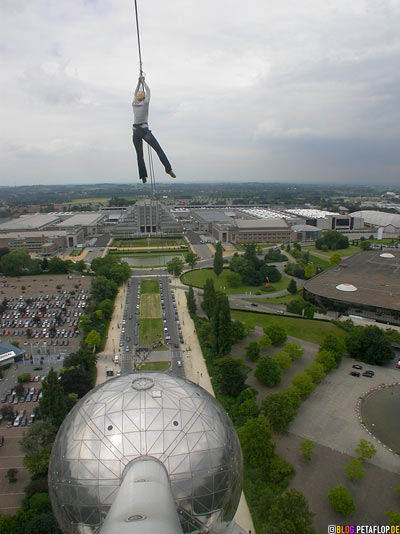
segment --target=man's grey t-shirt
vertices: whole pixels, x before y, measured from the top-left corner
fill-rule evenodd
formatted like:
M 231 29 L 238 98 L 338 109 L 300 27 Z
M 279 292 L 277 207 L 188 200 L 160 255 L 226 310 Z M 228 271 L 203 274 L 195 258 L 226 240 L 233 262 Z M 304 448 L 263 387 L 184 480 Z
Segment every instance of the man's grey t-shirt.
M 135 90 L 135 96 L 132 104 L 134 116 L 134 124 L 146 124 L 147 126 L 148 120 L 149 109 L 150 95 L 150 90 L 146 82 L 143 83 L 145 91 L 145 98 L 143 101 L 139 102 L 136 101 L 136 92 L 139 90 L 140 82 L 139 82 Z

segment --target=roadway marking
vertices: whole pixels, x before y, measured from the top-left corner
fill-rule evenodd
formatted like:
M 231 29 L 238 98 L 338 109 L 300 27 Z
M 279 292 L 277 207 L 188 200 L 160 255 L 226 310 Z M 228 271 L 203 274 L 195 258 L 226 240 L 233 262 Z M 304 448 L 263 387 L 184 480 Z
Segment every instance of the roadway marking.
M 26 495 L 24 494 L 26 493 L 22 492 L 17 493 L 19 492 L 15 493 L 10 493 L 0 494 L 0 496 L 4 496 L 17 495 Z M 12 508 L 14 508 L 13 506 Z

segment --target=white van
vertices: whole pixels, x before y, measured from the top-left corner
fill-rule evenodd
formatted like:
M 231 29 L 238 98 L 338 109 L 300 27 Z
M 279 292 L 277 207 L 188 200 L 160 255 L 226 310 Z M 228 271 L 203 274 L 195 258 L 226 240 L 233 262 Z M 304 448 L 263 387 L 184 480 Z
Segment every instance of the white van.
M 113 359 L 114 363 L 117 364 L 119 363 L 119 356 L 120 355 L 116 354 Z

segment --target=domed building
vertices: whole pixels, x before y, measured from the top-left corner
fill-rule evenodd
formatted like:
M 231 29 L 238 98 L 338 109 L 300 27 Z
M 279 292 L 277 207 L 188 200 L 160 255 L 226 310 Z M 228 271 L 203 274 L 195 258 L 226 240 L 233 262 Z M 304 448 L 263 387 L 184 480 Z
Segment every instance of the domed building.
M 231 532 L 232 522 L 241 494 L 242 470 L 242 456 L 239 442 L 231 422 L 224 410 L 208 392 L 191 382 L 168 374 L 155 372 L 129 374 L 107 381 L 94 389 L 81 399 L 68 415 L 59 430 L 52 451 L 49 469 L 49 487 L 54 512 L 64 533 L 118 532 L 169 533 Z

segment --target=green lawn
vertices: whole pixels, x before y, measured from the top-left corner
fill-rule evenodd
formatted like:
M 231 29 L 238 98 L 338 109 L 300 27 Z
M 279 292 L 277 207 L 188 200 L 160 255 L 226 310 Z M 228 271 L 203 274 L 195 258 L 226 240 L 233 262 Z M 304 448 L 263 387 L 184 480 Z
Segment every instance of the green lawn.
M 279 282 L 270 285 L 267 291 L 265 285 L 257 286 L 247 286 L 243 285 L 236 287 L 229 287 L 227 281 L 226 277 L 230 270 L 225 268 L 222 273 L 217 277 L 212 269 L 195 269 L 182 275 L 181 279 L 184 284 L 191 285 L 195 287 L 203 288 L 207 279 L 211 278 L 214 280 L 215 288 L 225 292 L 228 294 L 239 294 L 250 293 L 255 294 L 258 290 L 266 293 L 278 291 L 286 289 L 289 283 L 289 279 L 283 275 Z
M 159 293 L 159 285 L 157 280 L 150 280 L 146 279 L 141 281 L 141 294 L 150 293 L 160 294 Z
M 161 311 L 160 296 L 156 294 L 152 293 L 145 293 L 141 295 L 140 304 L 140 317 L 147 318 L 161 318 L 162 315 Z
M 318 344 L 321 344 L 327 335 L 331 333 L 338 337 L 344 338 L 346 333 L 333 324 L 328 322 L 314 320 L 310 320 L 291 317 L 279 316 L 279 317 L 266 314 L 239 311 L 237 310 L 231 310 L 232 319 L 237 319 L 254 326 L 264 327 L 272 323 L 278 324 L 284 327 L 289 335 Z
M 144 362 L 138 365 L 139 369 L 142 371 L 163 371 L 167 370 L 170 366 L 170 362 L 166 361 L 161 361 L 157 362 Z
M 257 302 L 260 302 L 270 304 L 286 304 L 302 296 L 302 289 L 295 294 L 294 295 L 288 294 L 276 297 L 254 298 L 246 299 L 252 301 L 259 303 Z
M 310 251 L 310 253 L 316 252 L 317 253 L 327 257 L 329 259 L 333 253 L 338 252 L 341 256 L 342 258 L 348 256 L 349 256 L 361 251 L 362 250 L 358 247 L 351 245 L 348 248 L 344 249 L 339 249 L 335 251 L 331 250 L 327 251 L 328 252 L 321 250 L 318 249 L 314 246 L 306 246 L 302 247 L 303 252 L 304 251 Z
M 315 255 L 311 254 L 310 255 L 310 262 L 314 264 L 314 266 L 317 266 L 324 270 L 329 268 L 330 266 L 329 261 L 325 260 L 325 259 Z
M 139 324 L 139 345 L 151 345 L 154 343 L 158 342 L 160 338 L 163 338 L 163 324 L 161 318 L 142 318 L 141 316 Z
M 83 248 L 81 249 L 75 249 L 72 251 L 70 255 L 71 257 L 78 256 L 81 254 L 84 249 Z

